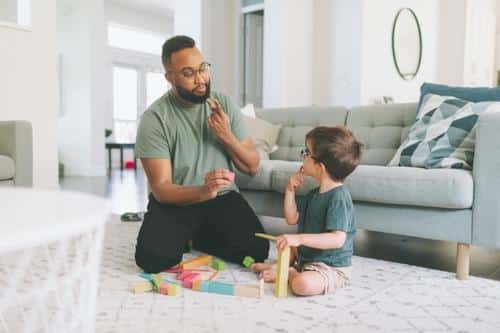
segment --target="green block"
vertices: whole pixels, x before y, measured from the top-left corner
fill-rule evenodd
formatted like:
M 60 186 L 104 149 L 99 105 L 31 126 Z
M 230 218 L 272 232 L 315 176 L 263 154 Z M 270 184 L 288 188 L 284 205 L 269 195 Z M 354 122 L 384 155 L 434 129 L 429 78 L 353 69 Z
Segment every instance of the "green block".
M 246 256 L 243 261 L 243 266 L 247 267 L 247 268 L 251 266 L 251 265 L 255 263 L 255 260 L 251 257 L 250 256 Z
M 160 290 L 160 286 L 163 282 L 162 278 L 157 274 L 152 274 L 152 278 L 153 288 L 155 291 L 159 291 Z
M 212 264 L 212 268 L 216 269 L 218 271 L 223 271 L 225 268 L 225 262 L 219 259 L 213 259 Z

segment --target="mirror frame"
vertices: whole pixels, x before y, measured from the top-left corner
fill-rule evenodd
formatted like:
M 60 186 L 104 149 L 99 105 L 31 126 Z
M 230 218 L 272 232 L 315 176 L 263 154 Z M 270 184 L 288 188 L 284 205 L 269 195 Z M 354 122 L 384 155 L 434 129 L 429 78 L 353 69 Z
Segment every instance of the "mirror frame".
M 392 33 L 392 51 L 393 61 L 397 71 L 399 75 L 403 80 L 408 81 L 416 77 L 418 73 L 421 66 L 422 58 L 422 51 L 423 47 L 422 38 L 420 23 L 414 11 L 410 8 L 405 7 L 400 9 L 397 13 L 395 17 L 393 22 Z M 415 71 L 411 73 L 405 74 L 402 73 L 400 68 L 397 62 L 395 46 L 395 35 L 396 25 L 399 17 L 404 11 L 408 11 L 413 17 L 417 26 L 418 36 L 419 49 L 418 62 Z

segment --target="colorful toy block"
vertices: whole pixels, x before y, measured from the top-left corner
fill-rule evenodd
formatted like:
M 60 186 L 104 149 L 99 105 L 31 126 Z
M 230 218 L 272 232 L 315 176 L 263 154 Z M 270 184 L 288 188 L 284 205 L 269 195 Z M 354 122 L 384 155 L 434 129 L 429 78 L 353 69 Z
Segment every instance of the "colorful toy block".
M 243 261 L 242 264 L 244 266 L 248 268 L 249 267 L 253 264 L 255 263 L 255 261 L 252 257 L 248 256 L 245 256 Z
M 168 295 L 171 296 L 176 296 L 180 294 L 182 289 L 179 285 L 173 284 L 169 284 L 168 287 Z
M 135 284 L 133 289 L 134 291 L 134 293 L 141 293 L 148 292 L 153 290 L 153 286 L 151 282 L 146 281 L 144 282 L 143 282 Z
M 260 298 L 263 297 L 264 291 L 264 281 L 265 280 L 261 279 L 259 281 L 259 285 L 239 285 L 239 284 L 235 286 L 234 293 L 235 296 L 248 297 Z
M 162 283 L 160 286 L 159 291 L 161 294 L 168 295 L 168 292 L 169 284 L 165 283 Z
M 197 274 L 198 273 L 194 273 L 191 271 L 186 271 L 188 270 L 181 272 L 176 278 L 177 280 L 181 280 L 181 281 L 185 279 L 187 277 L 193 274 Z
M 151 275 L 152 279 L 153 289 L 158 292 L 160 290 L 160 286 L 163 282 L 164 283 L 162 278 L 157 274 L 153 274 Z
M 229 181 L 233 182 L 235 178 L 235 173 L 231 172 L 227 172 L 224 178 L 228 180 Z
M 192 288 L 192 285 L 195 280 L 199 280 L 200 279 L 200 275 L 197 273 L 192 273 L 192 274 L 188 276 L 183 279 L 183 286 L 186 288 Z
M 225 262 L 219 259 L 215 258 L 212 262 L 212 268 L 216 269 L 218 271 L 223 271 L 225 268 Z
M 188 269 L 192 269 L 205 265 L 210 265 L 212 261 L 212 256 L 206 255 L 204 255 L 199 257 L 185 261 L 181 262 L 179 265 L 179 267 L 185 270 Z
M 275 296 L 280 297 L 286 297 L 288 290 L 288 277 L 290 257 L 290 247 L 287 246 L 284 250 L 278 252 L 277 273 L 274 292 Z
M 235 286 L 232 284 L 224 283 L 215 281 L 212 281 L 208 282 L 208 292 L 210 293 L 214 293 L 228 295 L 234 295 L 234 290 Z

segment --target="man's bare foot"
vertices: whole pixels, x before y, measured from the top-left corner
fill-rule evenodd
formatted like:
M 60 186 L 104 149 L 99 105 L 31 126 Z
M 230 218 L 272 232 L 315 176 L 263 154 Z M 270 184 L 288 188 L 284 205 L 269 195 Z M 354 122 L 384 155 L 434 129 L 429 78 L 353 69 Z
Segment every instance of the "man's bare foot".
M 261 271 L 259 275 L 260 278 L 264 280 L 264 282 L 269 283 L 273 283 L 276 281 L 277 273 L 276 267 L 277 266 L 273 265 L 274 266 L 266 270 Z
M 251 271 L 258 273 L 262 272 L 263 271 L 271 269 L 276 264 L 262 263 L 255 263 L 250 266 Z

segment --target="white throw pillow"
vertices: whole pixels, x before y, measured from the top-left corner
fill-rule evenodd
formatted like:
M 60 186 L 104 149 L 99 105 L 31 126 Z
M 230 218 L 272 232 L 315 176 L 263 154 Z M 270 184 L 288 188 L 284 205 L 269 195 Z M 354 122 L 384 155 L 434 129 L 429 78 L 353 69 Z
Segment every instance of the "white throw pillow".
M 275 125 L 264 120 L 259 118 L 254 118 L 244 115 L 244 118 L 249 136 L 250 136 L 258 148 L 262 148 L 267 154 L 274 152 L 277 148 L 276 143 L 278 139 L 282 125 Z
M 255 110 L 254 109 L 254 105 L 252 104 L 248 104 L 241 108 L 241 113 L 247 117 L 256 118 Z

